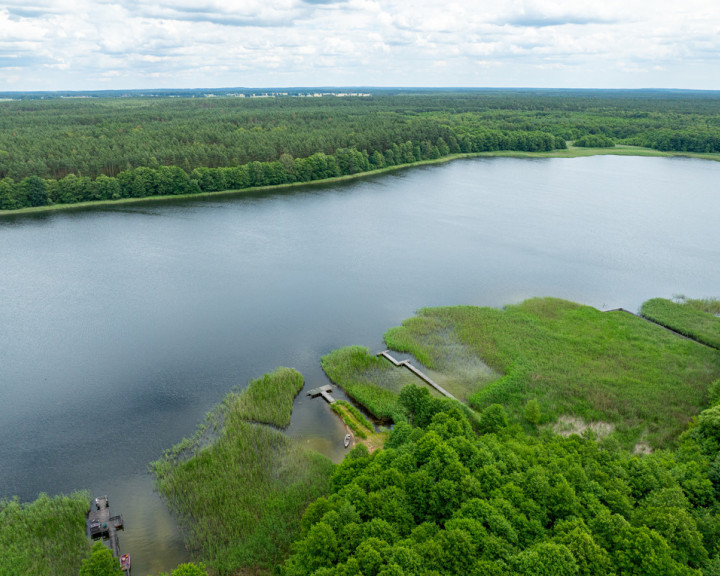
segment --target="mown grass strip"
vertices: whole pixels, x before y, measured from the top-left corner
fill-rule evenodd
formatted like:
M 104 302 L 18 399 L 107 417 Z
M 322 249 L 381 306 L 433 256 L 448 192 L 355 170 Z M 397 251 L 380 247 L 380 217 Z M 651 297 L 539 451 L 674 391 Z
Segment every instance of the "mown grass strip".
M 646 431 L 649 442 L 654 448 L 671 444 L 706 403 L 708 385 L 720 375 L 720 355 L 631 315 L 620 313 L 604 313 L 593 308 L 557 299 L 533 299 L 501 310 L 466 306 L 426 309 L 386 334 L 386 342 L 393 348 L 411 353 L 431 367 L 438 364 L 438 351 L 432 349 L 432 342 L 442 340 L 427 337 L 428 333 L 448 331 L 502 376 L 470 396 L 470 404 L 479 411 L 494 402 L 504 405 L 510 414 L 520 419 L 529 398 L 538 398 L 544 423 L 553 421 L 563 414 L 578 415 L 588 422 L 602 420 L 613 422 L 629 443 Z
M 78 574 L 83 559 L 90 555 L 90 542 L 86 535 L 86 525 L 85 520 L 89 505 L 90 495 L 85 492 L 78 492 L 68 496 L 59 496 L 51 497 L 43 493 L 33 503 L 21 504 L 17 499 L 7 500 L 0 500 L 0 575 L 71 576 Z
M 714 300 L 682 300 L 678 302 L 660 298 L 647 300 L 641 307 L 641 314 L 650 320 L 704 344 L 720 350 L 720 318 L 716 316 L 715 310 L 720 311 L 720 301 Z
M 362 439 L 367 439 L 368 435 L 374 432 L 373 428 L 356 408 L 350 404 L 341 400 L 339 400 L 330 406 L 334 412 L 338 415 L 353 432 L 354 434 Z

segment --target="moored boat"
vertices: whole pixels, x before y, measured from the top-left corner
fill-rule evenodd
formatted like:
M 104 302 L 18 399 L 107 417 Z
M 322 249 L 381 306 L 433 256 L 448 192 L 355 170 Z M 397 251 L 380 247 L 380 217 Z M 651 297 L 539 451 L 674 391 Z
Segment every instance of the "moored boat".
M 121 569 L 127 573 L 129 573 L 131 566 L 130 554 L 123 554 L 120 558 L 120 563 Z
M 350 434 L 346 434 L 344 441 L 344 445 L 346 449 L 349 445 L 351 441 L 351 436 Z

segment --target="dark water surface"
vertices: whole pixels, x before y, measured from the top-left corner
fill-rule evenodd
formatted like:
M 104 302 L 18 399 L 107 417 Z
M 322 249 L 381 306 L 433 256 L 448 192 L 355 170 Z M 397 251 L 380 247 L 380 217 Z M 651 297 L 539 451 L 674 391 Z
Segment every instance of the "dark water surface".
M 183 437 L 191 434 L 206 412 L 230 390 L 280 365 L 294 366 L 306 376 L 306 388 L 325 383 L 318 358 L 336 347 L 357 343 L 380 350 L 383 332 L 424 306 L 463 304 L 499 306 L 534 296 L 558 296 L 602 308 L 636 308 L 647 298 L 683 293 L 692 297 L 720 296 L 720 163 L 697 160 L 598 156 L 578 159 L 478 159 L 414 169 L 337 186 L 311 187 L 282 193 L 99 209 L 0 220 L 0 496 L 33 500 L 41 490 L 52 494 L 80 489 L 110 496 L 114 513 L 123 513 L 127 527 L 120 544 L 134 556 L 134 576 L 167 570 L 186 557 L 174 522 L 153 491 L 146 465 Z M 299 396 L 290 433 L 334 458 L 341 457 L 343 430 L 324 403 Z

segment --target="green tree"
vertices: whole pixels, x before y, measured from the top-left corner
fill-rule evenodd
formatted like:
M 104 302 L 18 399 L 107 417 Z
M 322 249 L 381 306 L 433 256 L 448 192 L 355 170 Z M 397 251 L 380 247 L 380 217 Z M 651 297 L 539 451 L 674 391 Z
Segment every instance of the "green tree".
M 118 561 L 112 554 L 110 550 L 100 542 L 96 542 L 92 547 L 90 556 L 84 560 L 80 569 L 79 576 L 124 576 Z
M 492 404 L 484 409 L 481 415 L 479 423 L 479 431 L 484 434 L 491 433 L 495 433 L 508 426 L 508 422 L 506 413 L 503 407 L 498 404 Z
M 541 412 L 539 404 L 537 398 L 532 398 L 526 405 L 524 411 L 524 417 L 526 421 L 535 426 L 539 425 L 541 418 Z

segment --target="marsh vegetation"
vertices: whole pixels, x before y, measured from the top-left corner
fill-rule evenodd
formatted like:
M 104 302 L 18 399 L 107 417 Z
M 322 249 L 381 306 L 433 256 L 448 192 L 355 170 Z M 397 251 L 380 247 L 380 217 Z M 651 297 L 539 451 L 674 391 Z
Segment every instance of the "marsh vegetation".
M 85 492 L 79 492 L 66 496 L 51 497 L 43 493 L 33 502 L 22 504 L 17 500 L 0 500 L 0 574 L 5 575 L 62 576 L 75 576 L 79 572 L 83 560 L 89 556 L 91 547 L 90 542 L 86 535 L 86 514 L 90 506 L 90 495 Z
M 217 574 L 232 574 L 241 570 L 267 572 L 283 559 L 300 527 L 299 520 L 306 505 L 328 491 L 332 464 L 324 456 L 304 448 L 276 429 L 250 421 L 282 425 L 287 422 L 293 399 L 302 386 L 302 376 L 294 370 L 282 368 L 253 381 L 247 390 L 230 394 L 218 409 L 223 416 L 218 436 L 209 445 L 199 446 L 204 432 L 168 451 L 164 457 L 152 464 L 159 490 L 184 527 L 187 546 Z
M 680 296 L 676 301 L 659 298 L 648 300 L 641 306 L 641 314 L 652 321 L 657 323 L 697 341 L 720 350 L 720 300 L 714 299 L 688 299 Z

